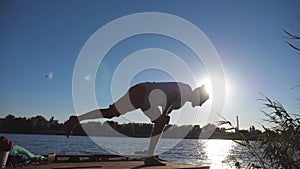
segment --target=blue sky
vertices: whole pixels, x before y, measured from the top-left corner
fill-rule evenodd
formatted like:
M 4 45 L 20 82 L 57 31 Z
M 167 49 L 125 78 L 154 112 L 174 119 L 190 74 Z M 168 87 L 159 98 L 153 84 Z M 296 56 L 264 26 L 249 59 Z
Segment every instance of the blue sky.
M 246 128 L 250 125 L 259 126 L 263 116 L 261 112 L 262 103 L 256 99 L 262 98 L 260 92 L 269 97 L 282 103 L 287 109 L 293 113 L 299 114 L 299 102 L 293 97 L 300 97 L 300 89 L 288 90 L 294 86 L 300 83 L 299 75 L 300 71 L 300 56 L 298 52 L 288 47 L 281 35 L 283 35 L 282 28 L 299 34 L 299 28 L 291 25 L 299 22 L 299 1 L 196 1 L 72 1 L 11 1 L 2 0 L 0 4 L 0 94 L 0 117 L 2 118 L 9 114 L 28 117 L 38 115 L 42 115 L 48 118 L 53 116 L 62 122 L 66 120 L 71 114 L 75 114 L 72 97 L 72 79 L 75 63 L 80 51 L 90 36 L 107 23 L 124 16 L 140 12 L 159 12 L 171 14 L 185 19 L 192 23 L 205 33 L 216 49 L 222 62 L 226 79 L 229 88 L 223 114 L 228 120 L 235 121 L 235 115 L 239 115 L 241 127 Z M 184 58 L 193 54 L 186 46 L 171 38 L 155 35 L 140 35 L 126 39 L 116 45 L 105 57 L 96 78 L 96 95 L 99 107 L 107 107 L 112 101 L 110 94 L 110 81 L 116 67 L 125 57 L 138 50 L 146 48 L 159 48 L 171 51 L 180 56 L 199 74 L 200 80 L 206 73 L 203 65 Z M 139 74 L 132 80 L 132 84 L 143 81 L 167 81 L 172 79 L 169 75 L 157 70 L 148 70 Z M 142 117 L 132 113 L 123 118 L 115 119 L 120 122 L 138 121 L 148 122 Z M 200 115 L 195 122 L 203 125 L 208 122 L 214 122 L 203 120 Z M 52 80 L 45 77 L 50 72 L 54 73 Z M 187 119 L 185 124 L 196 123 Z M 202 111 L 208 109 L 204 107 Z

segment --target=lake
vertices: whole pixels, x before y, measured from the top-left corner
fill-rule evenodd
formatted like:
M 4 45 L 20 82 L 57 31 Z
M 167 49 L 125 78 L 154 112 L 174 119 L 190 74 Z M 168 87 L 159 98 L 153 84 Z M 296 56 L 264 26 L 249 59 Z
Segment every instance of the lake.
M 51 153 L 64 154 L 73 153 L 71 154 L 88 153 L 93 153 L 97 154 L 106 153 L 133 154 L 137 151 L 142 151 L 148 149 L 149 139 L 147 138 L 109 137 L 97 137 L 77 136 L 73 136 L 68 139 L 64 136 L 56 135 L 43 135 L 21 134 L 0 134 L 15 142 L 16 144 L 21 146 L 36 154 L 46 154 Z M 156 152 L 162 158 L 172 162 L 179 163 L 206 165 L 211 166 L 211 169 L 230 168 L 234 168 L 235 161 L 239 161 L 242 165 L 248 164 L 242 160 L 244 154 L 241 147 L 231 140 L 217 140 L 211 139 L 207 140 L 203 139 L 161 139 Z

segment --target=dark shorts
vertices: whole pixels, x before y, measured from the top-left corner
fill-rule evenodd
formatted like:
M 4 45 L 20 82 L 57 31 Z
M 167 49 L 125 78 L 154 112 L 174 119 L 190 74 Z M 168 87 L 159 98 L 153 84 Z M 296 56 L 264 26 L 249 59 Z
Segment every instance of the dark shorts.
M 111 104 L 109 109 L 112 111 L 117 112 L 120 114 L 127 114 L 125 113 L 138 109 L 142 109 L 140 110 L 145 111 L 149 109 L 150 108 L 150 104 L 148 100 L 146 88 L 142 85 L 136 85 L 132 87 L 131 87 L 124 96 L 123 96 L 113 104 L 112 105 Z
M 148 98 L 148 92 L 145 86 L 141 85 L 136 85 L 132 87 L 128 90 L 129 94 L 130 100 L 133 106 L 137 109 L 139 108 L 143 110 L 144 111 L 148 110 L 150 108 L 150 104 Z

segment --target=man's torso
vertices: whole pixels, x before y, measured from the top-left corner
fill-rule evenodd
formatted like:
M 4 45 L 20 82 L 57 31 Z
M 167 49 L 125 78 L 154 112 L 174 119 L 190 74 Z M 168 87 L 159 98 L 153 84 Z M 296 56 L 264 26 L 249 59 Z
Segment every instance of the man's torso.
M 131 102 L 135 102 L 141 107 L 160 106 L 164 107 L 165 106 L 167 102 L 171 102 L 173 106 L 173 109 L 178 109 L 182 107 L 190 98 L 192 93 L 192 90 L 190 86 L 184 83 L 176 82 L 147 82 L 145 83 L 141 83 L 134 86 L 130 89 L 131 93 L 132 93 L 130 99 L 133 101 Z M 145 105 L 140 105 L 140 104 L 144 104 Z

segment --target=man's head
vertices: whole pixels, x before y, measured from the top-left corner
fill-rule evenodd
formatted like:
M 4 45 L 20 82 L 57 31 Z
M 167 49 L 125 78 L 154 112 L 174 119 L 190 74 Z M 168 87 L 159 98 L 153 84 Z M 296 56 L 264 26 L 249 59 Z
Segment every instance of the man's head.
M 193 90 L 193 93 L 190 101 L 192 102 L 192 106 L 194 107 L 196 106 L 200 106 L 209 99 L 209 95 L 206 90 L 204 85 L 201 85 L 203 86 L 197 88 Z

